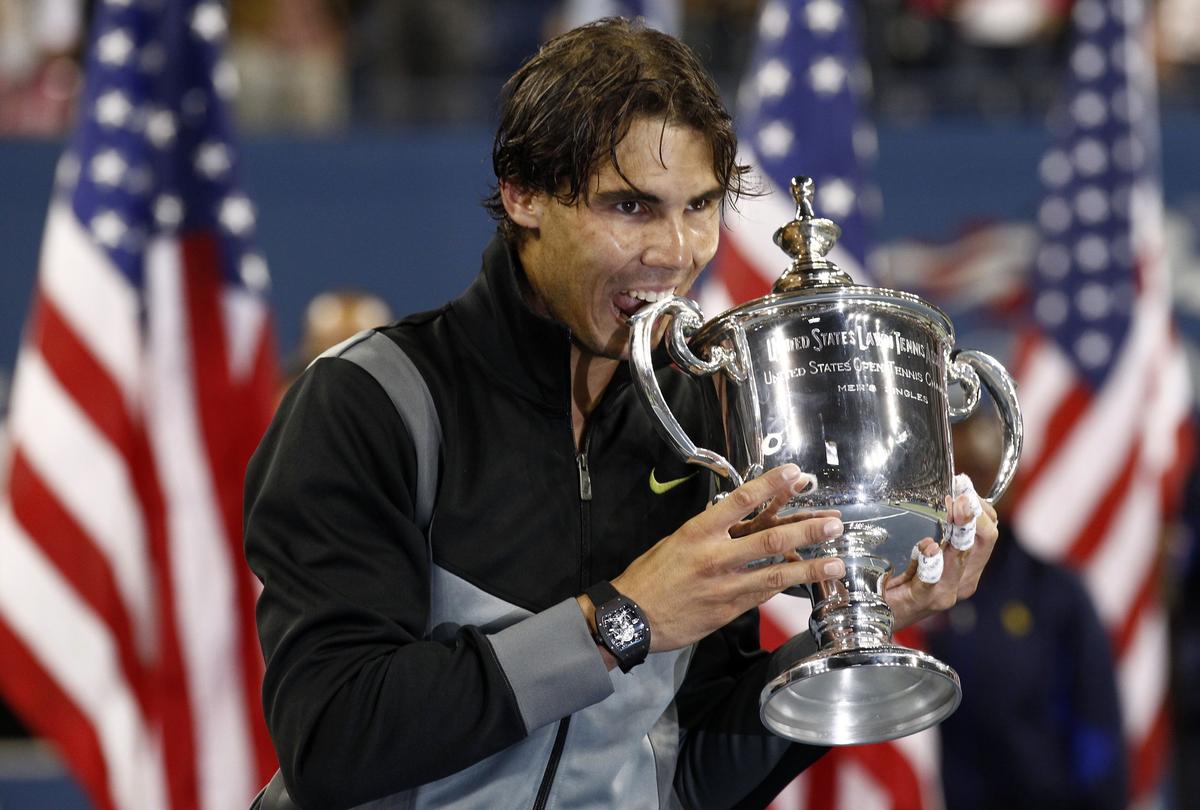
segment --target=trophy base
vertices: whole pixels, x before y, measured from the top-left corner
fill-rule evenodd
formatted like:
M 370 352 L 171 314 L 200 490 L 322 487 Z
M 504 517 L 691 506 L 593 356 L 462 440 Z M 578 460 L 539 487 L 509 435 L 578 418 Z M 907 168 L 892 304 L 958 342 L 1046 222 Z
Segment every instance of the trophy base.
M 952 668 L 925 653 L 891 643 L 886 646 L 837 651 L 822 650 L 792 666 L 767 684 L 760 697 L 760 716 L 765 726 L 777 735 L 798 742 L 822 745 L 847 745 L 871 743 L 903 737 L 939 723 L 956 709 L 962 697 L 958 676 Z

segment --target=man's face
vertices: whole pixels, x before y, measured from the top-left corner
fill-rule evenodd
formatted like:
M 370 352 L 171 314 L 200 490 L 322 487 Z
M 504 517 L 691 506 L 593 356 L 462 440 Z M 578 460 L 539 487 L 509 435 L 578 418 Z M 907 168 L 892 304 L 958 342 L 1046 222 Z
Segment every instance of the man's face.
M 518 251 L 535 296 L 535 305 L 569 328 L 577 345 L 586 352 L 613 359 L 628 359 L 629 317 L 648 302 L 686 292 L 716 251 L 723 189 L 714 175 L 712 150 L 702 134 L 689 126 L 664 125 L 661 117 L 637 119 L 616 149 L 617 159 L 628 184 L 610 163 L 589 180 L 589 196 L 568 207 L 547 194 L 535 194 L 528 208 L 537 231 L 524 241 Z

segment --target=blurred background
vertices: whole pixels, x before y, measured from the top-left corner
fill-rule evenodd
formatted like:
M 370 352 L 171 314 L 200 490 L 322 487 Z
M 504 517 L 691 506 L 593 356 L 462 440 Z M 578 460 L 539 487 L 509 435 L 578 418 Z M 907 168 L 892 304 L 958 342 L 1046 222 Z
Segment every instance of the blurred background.
M 468 286 L 493 227 L 479 203 L 489 190 L 491 141 L 498 91 L 505 78 L 554 33 L 601 14 L 630 10 L 619 3 L 536 0 L 232 0 L 214 29 L 226 56 L 212 77 L 235 122 L 237 179 L 251 200 L 256 250 L 270 269 L 254 284 L 269 304 L 279 359 L 285 378 L 346 333 L 403 314 L 437 306 Z M 849 21 L 844 67 L 855 105 L 843 134 L 860 164 L 863 225 L 846 228 L 866 278 L 924 294 L 954 316 L 959 345 L 986 349 L 1012 366 L 1021 365 L 1043 291 L 1037 271 L 1054 228 L 1046 202 L 1064 140 L 1063 105 L 1071 103 L 1071 76 L 1088 71 L 1077 40 L 1090 8 L 1120 5 L 1080 0 L 813 0 L 805 4 L 746 0 L 681 0 L 634 5 L 692 46 L 714 75 L 741 128 L 762 117 L 763 98 L 773 96 L 768 49 L 782 9 L 818 32 L 831 18 Z M 1132 765 L 1119 767 L 1105 734 L 1122 723 L 1113 666 L 1124 666 L 1130 631 L 1113 618 L 1130 609 L 1088 603 L 1111 570 L 1089 574 L 1084 557 L 1049 551 L 1038 561 L 1004 559 L 995 592 L 923 630 L 925 643 L 961 670 L 967 694 L 1003 707 L 1000 727 L 988 722 L 988 706 L 966 702 L 949 742 L 897 746 L 890 756 L 851 756 L 779 801 L 795 806 L 968 807 L 1200 807 L 1200 699 L 1191 687 L 1200 677 L 1200 509 L 1191 465 L 1171 476 L 1172 493 L 1137 543 L 1157 562 L 1153 592 L 1165 609 L 1163 675 L 1145 688 L 1162 693 L 1164 714 L 1124 740 Z M 56 167 L 73 131 L 86 86 L 86 54 L 98 8 L 146 1 L 0 0 L 0 410 L 3 414 L 34 292 Z M 1136 2 L 1143 61 L 1156 72 L 1157 97 L 1128 118 L 1155 124 L 1153 156 L 1164 205 L 1161 233 L 1161 303 L 1172 320 L 1170 343 L 1195 369 L 1200 344 L 1200 0 Z M 93 807 L 52 746 L 32 735 L 23 715 L 0 708 L 0 808 Z M 1059 694 L 1004 697 L 1006 661 L 1019 660 L 1030 682 L 1056 682 Z M 945 759 L 973 746 L 1015 793 L 992 792 L 972 761 Z M 848 113 L 813 104 L 789 113 L 816 130 Z M 1047 793 L 1030 772 L 1061 755 L 1047 780 L 1082 785 L 1076 793 Z M 781 157 L 757 128 L 742 138 L 768 159 Z M 1146 289 L 1144 285 L 1112 287 L 1113 310 Z M 800 146 L 790 155 L 794 172 L 819 175 Z M 1062 720 L 1032 731 L 1017 722 L 1023 713 Z M 738 297 L 709 278 L 708 301 L 731 302 Z M 1047 561 L 1068 571 L 1063 578 L 1031 568 Z M 1186 462 L 1188 441 L 1180 439 L 1170 452 Z M 821 805 L 817 791 L 827 788 L 842 798 Z M 950 783 L 966 769 L 980 784 Z M 1196 399 L 1188 381 L 1185 411 L 1190 418 Z M 1078 596 L 1044 605 L 1046 592 Z

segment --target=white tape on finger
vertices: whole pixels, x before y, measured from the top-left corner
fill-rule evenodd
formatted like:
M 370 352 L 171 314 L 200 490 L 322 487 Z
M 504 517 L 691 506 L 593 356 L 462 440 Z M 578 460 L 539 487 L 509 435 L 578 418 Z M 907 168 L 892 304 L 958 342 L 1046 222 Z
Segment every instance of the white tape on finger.
M 912 552 L 912 559 L 917 561 L 917 576 L 920 581 L 927 584 L 935 584 L 940 581 L 943 571 L 943 555 L 940 546 L 934 556 L 927 556 L 920 552 L 919 545 L 914 545 Z
M 970 498 L 970 507 L 972 518 L 976 520 L 983 511 L 981 501 L 977 493 L 969 476 L 965 474 L 958 474 L 954 477 L 953 484 L 953 496 L 957 498 L 965 494 L 969 494 Z
M 954 477 L 953 486 L 953 494 L 955 499 L 968 494 L 971 517 L 968 523 L 962 526 L 952 525 L 950 536 L 950 544 L 959 551 L 966 551 L 974 545 L 978 519 L 983 511 L 982 504 L 970 478 L 964 474 L 959 474 Z

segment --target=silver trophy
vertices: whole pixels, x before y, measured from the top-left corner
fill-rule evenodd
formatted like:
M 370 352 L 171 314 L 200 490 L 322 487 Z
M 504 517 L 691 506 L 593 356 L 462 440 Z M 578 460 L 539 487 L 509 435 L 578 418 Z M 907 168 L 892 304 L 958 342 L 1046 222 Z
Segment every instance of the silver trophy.
M 901 291 L 857 285 L 826 256 L 841 233 L 837 224 L 812 214 L 813 181 L 795 177 L 796 218 L 778 230 L 773 239 L 793 260 L 769 294 L 706 321 L 695 301 L 678 296 L 648 305 L 633 318 L 631 353 L 636 388 L 663 436 L 685 460 L 717 473 L 722 493 L 788 461 L 817 477 L 817 487 L 791 500 L 782 514 L 832 507 L 842 511 L 844 535 L 800 550 L 804 557 L 838 556 L 846 563 L 846 576 L 803 589 L 813 602 L 810 625 L 820 646 L 816 653 L 791 663 L 765 686 L 760 699 L 761 721 L 776 734 L 800 742 L 830 745 L 869 743 L 908 735 L 941 721 L 957 707 L 962 693 L 956 672 L 936 658 L 893 642 L 893 616 L 882 595 L 890 574 L 906 570 L 914 544 L 928 535 L 945 544 L 951 534 L 944 501 L 954 488 L 950 424 L 974 413 L 983 385 L 994 399 L 1004 427 L 1004 453 L 988 499 L 998 498 L 1013 479 L 1022 442 L 1022 423 L 1013 380 L 996 359 L 977 351 L 954 351 L 954 329 L 946 313 L 918 296 Z M 724 453 L 696 446 L 671 412 L 655 379 L 651 357 L 660 318 L 672 316 L 665 338 L 670 357 L 692 375 L 712 377 L 725 437 Z M 961 387 L 961 402 L 951 404 L 950 385 Z

